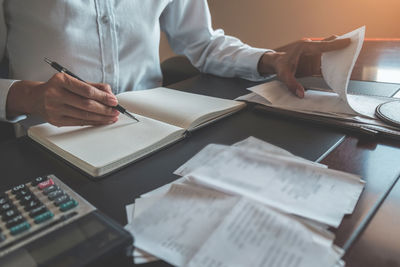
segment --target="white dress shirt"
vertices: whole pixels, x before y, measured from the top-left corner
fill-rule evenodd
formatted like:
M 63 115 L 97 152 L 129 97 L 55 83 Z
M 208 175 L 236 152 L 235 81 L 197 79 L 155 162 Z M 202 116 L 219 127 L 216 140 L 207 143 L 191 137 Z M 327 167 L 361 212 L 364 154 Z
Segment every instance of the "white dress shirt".
M 153 88 L 162 85 L 162 76 L 159 59 L 160 30 L 165 32 L 174 53 L 186 55 L 194 66 L 203 72 L 228 77 L 240 77 L 252 80 L 263 79 L 257 72 L 257 64 L 265 49 L 252 48 L 235 38 L 225 35 L 222 30 L 213 30 L 211 26 L 211 18 L 206 0 L 34 0 L 0 0 L 0 59 L 7 57 L 9 61 L 9 75 L 8 79 L 0 79 L 0 120 L 6 120 L 6 101 L 9 88 L 14 80 L 46 81 L 56 72 L 42 60 L 45 56 L 66 67 L 85 80 L 110 84 L 115 94 L 125 91 Z

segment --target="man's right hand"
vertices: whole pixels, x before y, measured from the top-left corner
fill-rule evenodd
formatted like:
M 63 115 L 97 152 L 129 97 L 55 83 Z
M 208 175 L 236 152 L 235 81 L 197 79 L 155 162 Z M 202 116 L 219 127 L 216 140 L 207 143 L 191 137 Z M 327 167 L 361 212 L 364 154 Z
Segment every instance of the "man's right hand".
M 49 81 L 45 82 L 21 81 L 15 82 L 10 88 L 7 99 L 7 116 L 11 117 L 24 114 L 29 114 L 38 115 L 48 122 L 56 126 L 101 125 L 115 123 L 118 119 L 119 112 L 111 107 L 118 104 L 117 97 L 113 94 L 109 85 L 100 83 L 84 83 L 64 73 L 57 73 Z

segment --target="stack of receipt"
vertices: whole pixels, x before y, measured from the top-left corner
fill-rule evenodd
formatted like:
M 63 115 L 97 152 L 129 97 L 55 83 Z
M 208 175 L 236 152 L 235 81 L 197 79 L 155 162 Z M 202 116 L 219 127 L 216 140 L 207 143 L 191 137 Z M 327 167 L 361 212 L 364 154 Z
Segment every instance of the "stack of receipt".
M 176 181 L 143 195 L 132 204 L 127 206 L 128 223 L 125 228 L 135 236 L 134 262 L 138 264 L 160 259 L 177 266 L 286 266 L 290 267 L 311 266 L 345 266 L 341 258 L 344 252 L 333 244 L 334 236 L 327 227 L 339 227 L 344 215 L 352 213 L 365 184 L 358 176 L 329 169 L 324 165 L 312 162 L 296 156 L 285 150 L 255 138 L 250 137 L 232 146 L 210 144 L 174 172 L 182 177 Z

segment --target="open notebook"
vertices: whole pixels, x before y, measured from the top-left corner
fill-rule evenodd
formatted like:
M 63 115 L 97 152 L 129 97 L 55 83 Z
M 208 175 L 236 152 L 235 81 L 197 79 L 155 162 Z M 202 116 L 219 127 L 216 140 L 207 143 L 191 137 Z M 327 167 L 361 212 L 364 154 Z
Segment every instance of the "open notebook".
M 121 114 L 118 122 L 111 125 L 94 127 L 90 126 L 64 127 L 60 128 L 47 123 L 32 127 L 28 131 L 28 136 L 82 170 L 94 177 L 102 176 L 127 164 L 143 157 L 167 145 L 184 138 L 187 131 L 191 131 L 237 111 L 246 105 L 242 102 L 194 94 L 166 88 L 157 88 L 147 90 L 122 93 L 117 96 L 119 103 L 136 116 L 140 122 L 135 121 Z

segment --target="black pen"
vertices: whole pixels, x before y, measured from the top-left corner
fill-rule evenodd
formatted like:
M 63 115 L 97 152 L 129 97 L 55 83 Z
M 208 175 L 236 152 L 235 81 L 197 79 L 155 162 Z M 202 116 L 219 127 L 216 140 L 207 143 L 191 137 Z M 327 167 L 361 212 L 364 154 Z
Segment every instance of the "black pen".
M 59 72 L 65 73 L 85 83 L 87 83 L 86 82 L 76 75 L 67 69 L 56 62 L 49 59 L 45 57 L 44 60 L 48 64 Z M 139 122 L 139 120 L 120 105 L 118 104 L 117 106 L 111 107 L 117 110 L 123 114 Z

